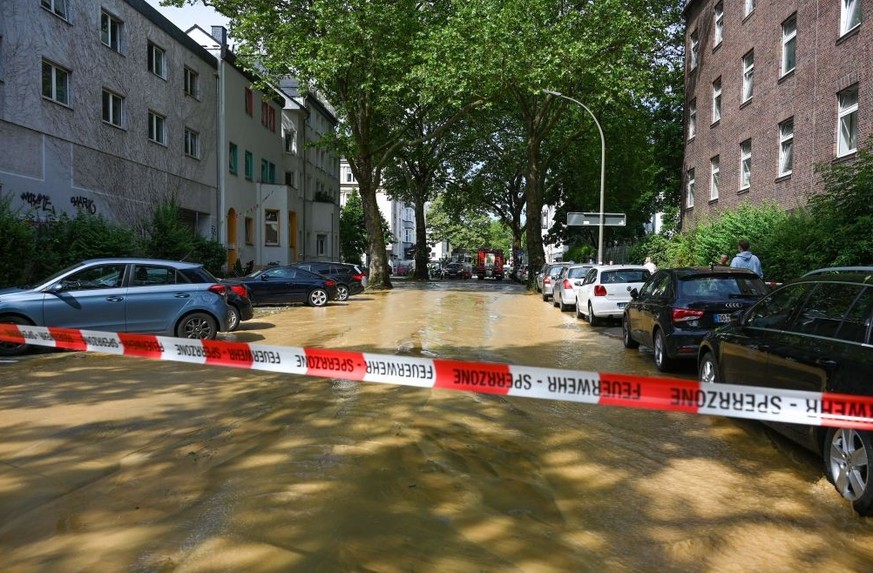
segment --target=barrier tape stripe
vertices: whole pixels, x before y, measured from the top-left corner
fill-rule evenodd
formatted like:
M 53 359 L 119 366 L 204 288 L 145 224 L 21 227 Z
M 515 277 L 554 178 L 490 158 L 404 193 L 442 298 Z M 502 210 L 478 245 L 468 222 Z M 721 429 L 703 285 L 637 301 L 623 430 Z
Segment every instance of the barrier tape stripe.
M 266 345 L 48 327 L 0 324 L 0 341 L 28 344 L 162 360 L 380 383 L 592 404 L 731 417 L 776 422 L 873 430 L 873 397 L 722 384 L 708 385 L 695 381 L 604 372 L 579 371 L 481 362 L 422 358 L 351 351 Z

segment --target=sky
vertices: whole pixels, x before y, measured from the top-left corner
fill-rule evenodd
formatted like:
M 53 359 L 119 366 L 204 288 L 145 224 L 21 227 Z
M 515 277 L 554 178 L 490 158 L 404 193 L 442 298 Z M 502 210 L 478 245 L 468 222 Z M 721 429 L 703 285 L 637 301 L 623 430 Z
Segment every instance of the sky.
M 160 0 L 145 0 L 154 7 L 184 32 L 194 25 L 198 25 L 209 33 L 211 25 L 221 25 L 228 26 L 228 20 L 222 15 L 217 12 L 211 7 L 207 7 L 199 3 L 192 5 L 186 5 L 182 8 L 168 7 L 164 7 L 160 5 Z

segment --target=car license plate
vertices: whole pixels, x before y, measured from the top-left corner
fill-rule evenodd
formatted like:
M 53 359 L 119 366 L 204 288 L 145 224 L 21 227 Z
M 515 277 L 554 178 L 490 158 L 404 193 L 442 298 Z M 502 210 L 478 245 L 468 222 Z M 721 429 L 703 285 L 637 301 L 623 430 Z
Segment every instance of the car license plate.
M 729 323 L 731 318 L 731 314 L 716 314 L 714 317 L 714 322 L 719 323 Z

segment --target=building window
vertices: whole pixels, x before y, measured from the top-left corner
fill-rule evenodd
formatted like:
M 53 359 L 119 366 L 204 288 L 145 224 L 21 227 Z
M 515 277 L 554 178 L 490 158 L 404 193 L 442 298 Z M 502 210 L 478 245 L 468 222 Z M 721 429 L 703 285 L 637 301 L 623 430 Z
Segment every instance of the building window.
M 253 154 L 249 151 L 245 151 L 244 162 L 245 174 L 245 178 L 251 181 L 253 178 Z
M 277 210 L 267 209 L 269 210 L 265 210 L 264 228 L 265 240 L 265 245 L 279 245 L 279 211 Z
M 718 47 L 723 42 L 724 16 L 723 3 L 719 2 L 714 8 L 714 15 L 713 22 L 714 26 L 713 35 L 713 48 Z
M 165 117 L 152 111 L 148 111 L 148 136 L 149 140 L 162 145 L 166 145 L 167 140 L 166 125 L 166 121 Z
M 710 194 L 710 200 L 717 200 L 719 197 L 720 173 L 720 160 L 719 156 L 716 156 L 711 159 Z
M 67 0 L 41 0 L 41 6 L 45 9 L 66 20 L 68 15 L 67 8 Z
M 740 190 L 746 190 L 750 188 L 751 180 L 752 145 L 751 140 L 745 140 L 741 145 L 741 154 L 740 175 Z
M 285 131 L 284 140 L 284 144 L 285 152 L 295 154 L 297 153 L 297 148 L 296 131 L 294 128 L 290 128 Z
M 193 70 L 185 66 L 184 71 L 184 93 L 192 97 L 199 99 L 200 95 L 199 74 Z
M 325 256 L 327 251 L 327 234 L 316 234 L 316 242 L 317 256 Z
M 271 184 L 276 184 L 276 165 L 270 161 L 268 164 L 268 173 L 267 182 Z
M 187 126 L 184 131 L 184 151 L 187 156 L 195 158 L 200 158 L 200 142 L 199 133 L 190 129 Z
M 263 184 L 268 182 L 268 162 L 266 159 L 262 159 L 261 163 L 260 180 Z
M 744 18 L 749 16 L 753 12 L 755 8 L 756 0 L 744 0 Z
M 108 123 L 117 127 L 123 127 L 124 99 L 119 95 L 104 89 L 102 93 L 102 117 L 103 121 Z
M 345 182 L 348 183 L 354 183 L 354 178 L 353 173 L 350 167 L 345 168 Z
M 43 59 L 42 66 L 42 95 L 46 98 L 65 105 L 70 105 L 69 82 L 70 72 Z
M 690 69 L 695 70 L 698 64 L 699 46 L 699 40 L 698 33 L 696 30 L 691 34 L 690 41 Z
M 697 111 L 696 106 L 696 100 L 692 100 L 689 104 L 688 109 L 688 131 L 687 136 L 689 141 L 694 138 L 696 134 L 696 115 Z
M 858 86 L 856 85 L 842 91 L 838 95 L 838 103 L 839 107 L 838 116 L 838 155 L 840 157 L 851 154 L 857 151 L 858 129 Z
M 695 181 L 695 170 L 692 168 L 687 171 L 686 178 L 686 208 L 694 208 Z
M 712 84 L 712 124 L 716 123 L 721 120 L 722 104 L 722 92 L 721 79 L 719 76 Z
M 752 99 L 753 93 L 754 51 L 750 51 L 742 58 L 743 74 L 743 81 L 742 102 L 744 103 Z
M 268 102 L 264 101 L 262 105 L 261 121 L 262 125 L 268 128 L 275 133 L 276 119 L 275 110 Z
M 841 36 L 853 30 L 861 24 L 861 0 L 841 0 Z
M 121 42 L 122 22 L 105 11 L 101 11 L 101 39 L 102 43 L 117 52 L 121 52 Z
M 238 146 L 232 142 L 230 142 L 228 155 L 229 159 L 229 170 L 231 174 L 238 175 Z
M 254 219 L 251 217 L 245 217 L 244 223 L 245 241 L 246 245 L 254 245 Z
M 796 48 L 797 42 L 796 15 L 791 17 L 782 24 L 782 65 L 781 74 L 784 75 L 794 70 L 796 66 Z
M 253 93 L 251 89 L 245 87 L 244 95 L 245 109 L 245 113 L 251 117 L 253 114 Z
M 780 149 L 779 152 L 779 176 L 785 176 L 792 174 L 793 164 L 793 143 L 794 133 L 793 118 L 790 118 L 779 124 Z
M 149 41 L 147 56 L 148 70 L 159 77 L 166 79 L 165 51 Z

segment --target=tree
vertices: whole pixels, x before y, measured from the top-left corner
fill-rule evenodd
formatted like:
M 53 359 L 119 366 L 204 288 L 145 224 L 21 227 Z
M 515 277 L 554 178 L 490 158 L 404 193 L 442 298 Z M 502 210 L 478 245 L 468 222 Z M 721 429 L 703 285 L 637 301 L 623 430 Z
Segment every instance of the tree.
M 368 288 L 391 288 L 388 263 L 376 194 L 382 182 L 383 171 L 392 161 L 404 139 L 406 112 L 420 99 L 418 78 L 427 74 L 423 67 L 427 36 L 442 25 L 451 2 L 421 2 L 413 0 L 350 0 L 342 3 L 329 0 L 287 0 L 283 2 L 253 2 L 249 0 L 202 0 L 228 17 L 234 37 L 242 42 L 237 48 L 241 59 L 267 77 L 296 76 L 311 91 L 322 94 L 335 108 L 342 125 L 335 137 L 323 141 L 346 157 L 359 186 L 369 245 L 370 275 Z M 166 4 L 179 6 L 199 0 L 165 0 Z M 458 105 L 459 115 L 464 114 L 464 105 Z M 457 99 L 443 98 L 454 103 Z
M 432 77 L 488 94 L 499 92 L 508 115 L 522 127 L 526 208 L 528 219 L 540 217 L 552 156 L 546 154 L 545 144 L 569 106 L 566 100 L 542 93 L 545 89 L 558 91 L 584 101 L 598 111 L 614 109 L 609 104 L 623 93 L 641 103 L 656 88 L 650 69 L 664 54 L 665 47 L 670 45 L 671 32 L 681 20 L 680 3 L 668 0 L 605 0 L 578 6 L 551 0 L 468 0 L 456 4 L 451 24 L 434 34 L 434 59 L 440 63 L 432 66 Z M 539 267 L 544 257 L 539 225 L 527 225 L 527 244 L 531 268 Z
M 340 250 L 343 261 L 358 264 L 362 263 L 363 254 L 367 252 L 367 239 L 364 220 L 364 214 L 360 197 L 357 192 L 353 192 L 349 196 L 340 214 Z

